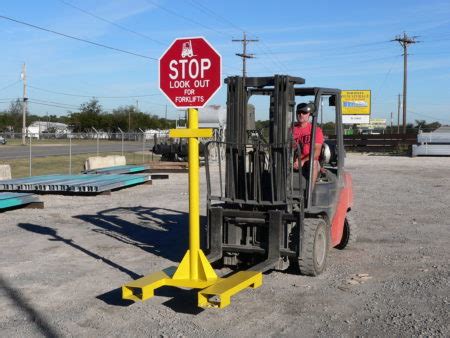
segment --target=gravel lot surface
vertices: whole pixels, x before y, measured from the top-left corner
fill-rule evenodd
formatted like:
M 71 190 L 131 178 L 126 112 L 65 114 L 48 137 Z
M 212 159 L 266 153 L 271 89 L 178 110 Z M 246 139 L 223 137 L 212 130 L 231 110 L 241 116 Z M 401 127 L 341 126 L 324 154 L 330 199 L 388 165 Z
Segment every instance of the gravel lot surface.
M 102 336 L 134 337 L 141 336 L 367 336 L 449 336 L 450 186 L 450 158 L 417 158 L 374 156 L 350 154 L 347 159 L 347 169 L 353 173 L 355 200 L 353 215 L 360 228 L 360 238 L 350 249 L 331 251 L 328 268 L 321 276 L 313 278 L 273 271 L 265 275 L 260 289 L 249 289 L 235 296 L 228 308 L 201 310 L 196 307 L 196 291 L 165 288 L 158 290 L 154 298 L 142 303 L 121 302 L 119 286 L 133 279 L 178 263 L 187 247 L 187 174 L 171 174 L 169 180 L 154 181 L 152 186 L 139 186 L 115 192 L 111 196 L 77 197 L 48 195 L 40 198 L 46 203 L 43 210 L 24 209 L 1 213 L 0 238 L 0 333 L 2 337 L 67 336 L 97 337 Z

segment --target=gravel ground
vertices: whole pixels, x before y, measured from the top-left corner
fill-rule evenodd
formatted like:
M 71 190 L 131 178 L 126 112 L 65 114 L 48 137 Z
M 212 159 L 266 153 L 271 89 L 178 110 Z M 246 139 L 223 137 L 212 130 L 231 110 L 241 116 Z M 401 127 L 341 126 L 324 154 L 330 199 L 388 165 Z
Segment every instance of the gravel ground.
M 196 307 L 196 291 L 165 288 L 158 290 L 154 298 L 142 303 L 128 303 L 120 300 L 120 285 L 138 277 L 177 264 L 187 247 L 187 175 L 171 174 L 169 180 L 154 181 L 152 186 L 139 186 L 115 192 L 110 196 L 86 197 L 42 196 L 46 208 L 42 210 L 22 209 L 2 213 L 0 231 L 0 332 L 2 337 L 67 336 L 95 337 L 100 336 L 412 336 L 449 336 L 449 300 L 450 158 L 417 158 L 374 156 L 349 154 L 346 167 L 353 173 L 355 200 L 353 215 L 360 228 L 360 238 L 350 249 L 331 251 L 328 269 L 319 277 L 305 277 L 282 272 L 272 272 L 265 275 L 262 288 L 246 290 L 235 296 L 229 308 L 201 310 Z

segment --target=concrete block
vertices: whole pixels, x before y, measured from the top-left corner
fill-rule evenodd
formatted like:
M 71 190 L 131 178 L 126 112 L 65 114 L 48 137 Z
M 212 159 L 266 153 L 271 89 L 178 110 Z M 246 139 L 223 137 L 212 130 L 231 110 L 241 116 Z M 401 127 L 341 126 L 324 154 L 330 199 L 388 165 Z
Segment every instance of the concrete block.
M 12 179 L 11 173 L 11 169 L 10 165 L 0 165 L 0 180 Z
M 126 160 L 125 156 L 117 155 L 109 155 L 111 156 L 99 157 L 101 156 L 90 157 L 85 161 L 85 165 L 84 166 L 85 170 L 89 170 L 117 166 L 126 165 Z

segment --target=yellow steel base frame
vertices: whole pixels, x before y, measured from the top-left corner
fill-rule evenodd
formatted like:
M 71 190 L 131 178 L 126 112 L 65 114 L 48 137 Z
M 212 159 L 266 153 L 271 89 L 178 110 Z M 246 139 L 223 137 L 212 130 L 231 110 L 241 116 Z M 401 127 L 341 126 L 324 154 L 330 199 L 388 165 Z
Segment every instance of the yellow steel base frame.
M 241 271 L 229 277 L 222 279 L 216 283 L 199 292 L 198 295 L 198 307 L 214 307 L 223 308 L 229 305 L 231 296 L 248 287 L 256 288 L 262 286 L 262 273 L 255 271 Z
M 235 294 L 248 287 L 256 288 L 262 285 L 262 273 L 254 271 L 241 271 L 227 278 L 219 278 L 207 260 L 203 252 L 199 249 L 198 256 L 198 279 L 190 279 L 190 252 L 188 250 L 178 268 L 173 267 L 149 275 L 133 281 L 122 286 L 122 298 L 135 301 L 144 301 L 154 296 L 154 290 L 163 286 L 171 286 L 200 289 L 204 289 L 198 293 L 198 306 L 203 307 L 213 307 L 224 308 L 230 304 L 230 297 Z

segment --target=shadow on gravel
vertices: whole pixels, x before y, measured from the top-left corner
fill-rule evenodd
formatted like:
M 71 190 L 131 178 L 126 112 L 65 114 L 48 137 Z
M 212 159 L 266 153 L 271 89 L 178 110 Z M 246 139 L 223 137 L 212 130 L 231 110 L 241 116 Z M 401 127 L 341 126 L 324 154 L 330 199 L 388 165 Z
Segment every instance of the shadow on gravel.
M 134 302 L 130 300 L 126 300 L 122 299 L 122 291 L 120 287 L 119 288 L 109 291 L 103 294 L 96 297 L 98 299 L 109 305 L 115 306 L 126 307 L 131 305 L 135 303 Z
M 171 298 L 162 304 L 175 312 L 193 315 L 196 315 L 204 311 L 204 309 L 197 307 L 197 297 L 198 289 L 193 289 L 189 290 L 181 289 L 174 287 L 167 286 L 156 289 L 154 292 L 155 297 L 164 297 Z M 122 297 L 121 288 L 118 288 L 95 297 L 98 299 L 109 305 L 123 307 L 127 307 L 135 303 L 134 301 L 128 300 L 123 300 Z M 151 303 L 151 300 L 146 301 Z
M 136 207 L 123 207 L 104 210 L 92 215 L 78 215 L 74 217 L 98 227 L 94 232 L 100 233 L 125 243 L 133 245 L 145 251 L 170 260 L 176 263 L 180 262 L 188 247 L 188 213 L 162 208 L 149 208 L 138 206 Z M 201 313 L 203 309 L 197 307 L 197 296 L 198 290 L 184 290 L 172 287 L 163 287 L 156 290 L 154 295 L 171 298 L 162 304 L 178 313 L 182 313 L 194 315 Z M 109 305 L 118 306 L 128 306 L 134 303 L 121 299 L 121 289 L 119 288 L 96 297 Z M 201 224 L 206 226 L 206 217 L 202 217 Z
M 0 275 L 0 289 L 5 296 L 10 299 L 19 310 L 27 315 L 29 322 L 33 322 L 37 327 L 42 334 L 46 337 L 60 337 L 57 333 L 40 313 L 32 307 L 30 303 L 22 296 L 18 290 L 17 290 L 4 279 Z
M 37 234 L 49 236 L 49 241 L 60 241 L 76 249 L 97 260 L 100 260 L 104 263 L 130 276 L 131 278 L 136 279 L 142 277 L 142 276 L 132 271 L 127 269 L 116 263 L 110 260 L 98 255 L 93 252 L 86 249 L 75 243 L 70 239 L 64 238 L 58 235 L 56 230 L 52 228 L 28 223 L 19 223 L 18 226 L 23 229 Z
M 197 301 L 198 299 L 197 295 L 200 290 L 198 289 L 182 289 L 174 287 L 166 286 L 155 290 L 155 296 L 159 296 L 171 298 L 162 304 L 177 313 L 181 313 L 193 315 L 197 315 L 204 311 L 204 309 L 198 307 Z
M 135 207 L 123 207 L 104 210 L 92 215 L 78 215 L 73 217 L 89 223 L 99 228 L 92 231 L 104 234 L 122 242 L 133 245 L 145 251 L 170 260 L 174 262 L 180 262 L 188 247 L 188 213 L 162 208 L 149 208 L 139 206 Z M 206 224 L 206 217 L 204 217 L 200 224 Z
M 18 226 L 23 229 L 37 234 L 49 236 L 49 241 L 60 241 L 92 257 L 97 260 L 100 260 L 110 266 L 128 275 L 133 279 L 137 279 L 141 277 L 141 275 L 137 274 L 132 271 L 125 268 L 110 260 L 96 254 L 72 242 L 72 240 L 64 238 L 58 235 L 56 230 L 49 227 L 26 223 L 19 223 Z M 119 306 L 129 306 L 134 302 L 126 300 L 122 300 L 121 293 L 121 288 L 119 288 L 98 296 L 96 298 L 110 305 Z

